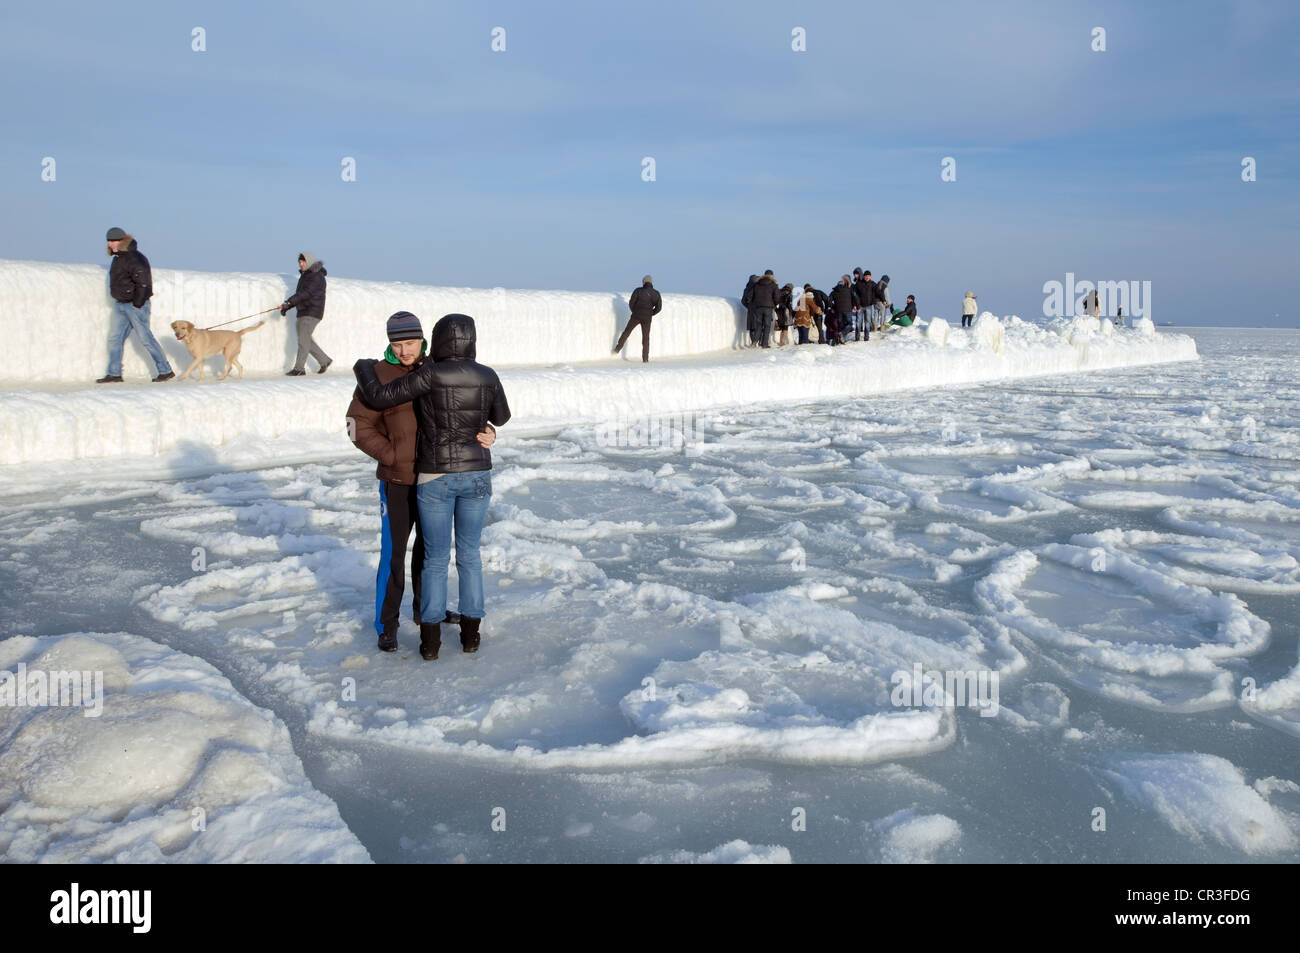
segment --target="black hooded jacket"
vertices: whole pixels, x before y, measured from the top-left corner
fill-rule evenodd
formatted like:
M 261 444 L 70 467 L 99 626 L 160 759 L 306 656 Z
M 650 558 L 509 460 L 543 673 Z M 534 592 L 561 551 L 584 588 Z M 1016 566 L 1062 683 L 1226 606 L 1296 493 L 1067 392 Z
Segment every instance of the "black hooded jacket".
M 295 292 L 287 301 L 288 308 L 297 308 L 296 316 L 322 318 L 326 297 L 326 271 L 321 261 L 314 261 L 311 265 L 302 271 L 298 280 Z
M 476 441 L 488 422 L 501 427 L 512 415 L 496 371 L 475 361 L 476 333 L 473 318 L 462 314 L 448 314 L 433 329 L 431 354 L 413 372 L 381 386 L 374 372 L 374 362 L 362 359 L 353 366 L 364 403 L 378 410 L 413 400 L 418 424 L 416 469 L 420 473 L 447 473 L 488 470 L 492 467 L 490 451 Z
M 137 242 L 133 237 L 126 248 L 121 248 L 114 254 L 109 273 L 110 293 L 114 300 L 121 302 L 130 302 L 137 308 L 142 308 L 152 295 L 151 268 L 147 258 L 137 250 Z

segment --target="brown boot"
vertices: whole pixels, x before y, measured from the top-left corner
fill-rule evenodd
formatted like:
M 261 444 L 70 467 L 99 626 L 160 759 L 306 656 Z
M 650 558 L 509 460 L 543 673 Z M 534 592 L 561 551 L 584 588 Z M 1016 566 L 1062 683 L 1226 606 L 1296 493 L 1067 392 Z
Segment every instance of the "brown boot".
M 441 643 L 440 628 L 440 623 L 421 623 L 421 635 L 420 654 L 424 660 L 434 660 L 438 658 Z
M 478 650 L 480 643 L 480 634 L 479 627 L 482 620 L 478 618 L 470 618 L 462 616 L 460 622 L 462 648 L 464 653 L 473 653 Z

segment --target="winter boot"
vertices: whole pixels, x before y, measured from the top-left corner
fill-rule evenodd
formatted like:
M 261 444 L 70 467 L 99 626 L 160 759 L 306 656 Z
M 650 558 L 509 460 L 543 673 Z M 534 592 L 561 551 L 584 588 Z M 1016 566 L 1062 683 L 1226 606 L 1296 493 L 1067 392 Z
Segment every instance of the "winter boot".
M 447 610 L 445 615 L 444 624 L 453 624 L 457 625 L 461 624 L 462 619 L 459 613 Z
M 470 618 L 462 616 L 460 620 L 462 651 L 468 653 L 477 652 L 480 644 L 480 634 L 479 627 L 482 620 L 478 618 Z
M 378 642 L 378 649 L 385 652 L 392 652 L 396 651 L 398 647 L 397 634 L 397 626 L 394 624 L 384 625 L 383 632 L 379 635 Z
M 440 623 L 421 623 L 421 634 L 420 655 L 425 660 L 434 660 L 438 658 L 441 643 L 440 628 Z

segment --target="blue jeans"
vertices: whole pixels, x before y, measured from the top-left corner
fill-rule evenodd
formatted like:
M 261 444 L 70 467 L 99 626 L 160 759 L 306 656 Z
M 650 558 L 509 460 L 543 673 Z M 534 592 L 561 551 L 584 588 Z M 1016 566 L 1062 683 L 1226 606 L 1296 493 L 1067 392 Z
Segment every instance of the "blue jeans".
M 131 330 L 135 330 L 154 365 L 159 376 L 173 371 L 160 345 L 151 332 L 149 325 L 150 303 L 147 299 L 142 308 L 137 309 L 131 302 L 115 302 L 109 335 L 109 360 L 107 374 L 111 376 L 121 376 L 125 342 Z
M 456 563 L 459 581 L 458 613 L 463 617 L 482 619 L 484 615 L 483 580 L 480 553 L 480 540 L 492 491 L 490 469 L 446 474 L 439 478 L 417 484 L 417 499 L 420 523 L 425 545 L 425 559 L 421 577 L 421 619 L 427 622 L 441 622 L 447 612 L 447 576 L 453 526 L 455 530 Z

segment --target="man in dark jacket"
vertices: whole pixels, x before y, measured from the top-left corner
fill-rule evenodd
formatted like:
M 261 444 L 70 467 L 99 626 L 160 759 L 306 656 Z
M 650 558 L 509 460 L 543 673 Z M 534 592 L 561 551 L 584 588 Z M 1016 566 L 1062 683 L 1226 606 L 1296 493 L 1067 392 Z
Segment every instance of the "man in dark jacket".
M 741 298 L 741 303 L 746 309 L 746 324 L 750 346 L 756 346 L 758 342 L 758 319 L 753 303 L 753 287 L 758 280 L 758 276 L 751 274 Z
M 876 301 L 876 285 L 869 270 L 862 270 L 861 275 L 855 286 L 859 301 L 859 310 L 855 325 L 855 340 L 863 339 L 869 340 L 872 327 L 872 317 Z
M 414 372 L 381 386 L 372 361 L 362 359 L 353 366 L 364 402 L 374 408 L 382 409 L 413 400 L 418 424 L 416 471 L 419 519 L 426 541 L 426 559 L 422 574 L 421 653 L 425 659 L 436 659 L 441 642 L 440 625 L 447 612 L 447 571 L 454 523 L 462 647 L 467 653 L 478 650 L 484 606 L 483 583 L 479 543 L 491 494 L 491 453 L 477 438 L 489 422 L 500 427 L 510 419 L 510 410 L 496 371 L 476 362 L 476 331 L 472 317 L 449 313 L 436 324 L 432 337 L 432 360 L 425 360 Z
M 653 288 L 651 275 L 646 275 L 640 288 L 635 289 L 630 296 L 629 303 L 631 314 L 628 322 L 611 353 L 618 354 L 622 349 L 633 328 L 639 324 L 641 328 L 642 338 L 642 354 L 643 362 L 649 362 L 649 337 L 652 317 L 662 310 L 662 300 L 658 291 Z
M 765 349 L 770 347 L 771 337 L 775 319 L 775 314 L 779 301 L 780 289 L 774 279 L 772 270 L 767 269 L 754 285 L 752 296 L 759 330 L 760 346 Z
M 908 294 L 905 307 L 902 311 L 895 312 L 890 322 L 891 325 L 905 327 L 911 327 L 917 318 L 917 309 L 914 296 Z
M 831 307 L 834 314 L 834 326 L 831 330 L 830 340 L 833 345 L 845 343 L 845 333 L 850 330 L 853 313 L 860 303 L 849 275 L 844 274 L 830 294 Z
M 290 308 L 296 308 L 298 348 L 294 366 L 286 376 L 304 376 L 305 364 L 308 354 L 319 363 L 318 373 L 325 373 L 332 361 L 318 345 L 314 343 L 313 336 L 317 326 L 322 321 L 326 297 L 326 271 L 322 263 L 309 252 L 303 252 L 297 257 L 300 274 L 295 293 L 280 306 L 282 317 Z
M 155 383 L 170 380 L 175 376 L 163 350 L 149 328 L 150 302 L 152 291 L 151 268 L 146 257 L 138 251 L 138 243 L 121 228 L 113 227 L 106 233 L 107 251 L 113 258 L 109 273 L 109 290 L 115 303 L 109 333 L 109 360 L 106 375 L 95 382 L 102 383 L 122 382 L 122 366 L 125 341 L 133 329 L 141 340 L 156 369 Z

